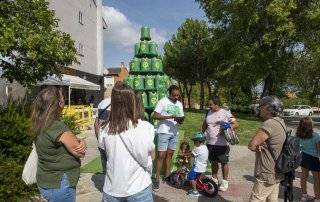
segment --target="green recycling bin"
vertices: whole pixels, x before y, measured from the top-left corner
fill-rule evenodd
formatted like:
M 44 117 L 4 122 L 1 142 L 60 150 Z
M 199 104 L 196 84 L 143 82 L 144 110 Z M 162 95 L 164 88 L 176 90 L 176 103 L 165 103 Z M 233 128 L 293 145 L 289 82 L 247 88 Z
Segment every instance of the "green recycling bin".
M 134 75 L 129 75 L 125 78 L 124 82 L 132 88 L 134 87 L 134 79 L 135 79 Z
M 140 40 L 147 40 L 147 41 L 151 40 L 150 33 L 150 28 L 145 26 L 141 28 L 141 35 Z
M 155 88 L 154 81 L 154 76 L 147 75 L 146 77 L 145 75 L 145 89 L 154 89 Z
M 149 49 L 148 42 L 146 41 L 141 41 L 140 44 L 139 50 L 139 54 L 140 56 L 147 55 L 148 55 L 149 51 Z
M 149 55 L 155 57 L 158 55 L 158 45 L 154 42 L 149 42 Z
M 130 62 L 129 67 L 130 65 L 130 71 L 134 71 L 135 72 L 140 71 L 140 60 L 137 58 L 133 58 Z
M 142 58 L 141 61 L 140 66 L 140 70 L 144 72 L 146 72 L 150 71 L 150 59 L 146 58 Z
M 144 90 L 144 76 L 139 75 L 135 77 L 134 80 L 134 89 L 139 90 Z
M 163 98 L 168 96 L 168 94 L 167 90 L 160 89 L 162 90 L 158 90 L 158 96 L 159 100 Z
M 158 72 L 162 72 L 163 70 L 162 61 L 160 59 L 156 58 L 152 58 L 151 61 L 151 67 L 152 71 Z
M 155 107 L 158 101 L 158 93 L 156 92 L 149 92 L 148 99 L 149 97 L 149 107 Z
M 148 105 L 148 97 L 146 92 L 143 92 L 142 95 L 144 107 L 147 107 Z
M 170 78 L 166 75 L 163 75 L 163 81 L 167 89 L 168 87 L 169 89 L 169 87 L 171 84 Z
M 157 75 L 155 79 L 155 85 L 157 89 L 166 89 L 168 88 L 167 83 L 166 77 L 161 75 Z
M 134 53 L 135 57 L 138 57 L 139 56 L 140 44 L 141 43 L 136 43 L 134 47 Z

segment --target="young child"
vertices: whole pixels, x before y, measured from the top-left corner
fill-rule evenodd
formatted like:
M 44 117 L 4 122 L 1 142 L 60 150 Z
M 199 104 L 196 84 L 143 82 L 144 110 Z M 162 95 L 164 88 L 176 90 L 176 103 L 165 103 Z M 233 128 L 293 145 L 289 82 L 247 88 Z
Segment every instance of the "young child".
M 302 154 L 301 171 L 302 169 L 300 185 L 301 184 L 302 193 L 301 202 L 308 201 L 312 198 L 307 194 L 307 180 L 309 175 L 309 171 L 311 171 L 313 175 L 314 181 L 314 186 L 313 186 L 315 198 L 314 201 L 316 202 L 320 202 L 320 134 L 313 131 L 313 120 L 309 117 L 301 119 L 299 125 L 297 129 L 296 136 L 300 139 L 300 143 L 302 147 Z
M 188 167 L 190 163 L 190 145 L 186 142 L 182 142 L 180 146 L 179 154 L 178 154 L 177 158 L 177 162 L 179 166 L 179 168 Z
M 194 134 L 192 140 L 194 141 L 194 145 L 195 147 L 192 152 L 192 156 L 195 158 L 194 165 L 191 169 L 188 175 L 188 180 L 189 180 L 192 187 L 192 188 L 193 189 L 188 191 L 187 195 L 196 197 L 200 195 L 196 187 L 196 184 L 195 179 L 200 175 L 206 171 L 208 157 L 208 153 L 209 153 L 206 145 L 205 144 L 206 136 L 204 133 L 198 132 Z

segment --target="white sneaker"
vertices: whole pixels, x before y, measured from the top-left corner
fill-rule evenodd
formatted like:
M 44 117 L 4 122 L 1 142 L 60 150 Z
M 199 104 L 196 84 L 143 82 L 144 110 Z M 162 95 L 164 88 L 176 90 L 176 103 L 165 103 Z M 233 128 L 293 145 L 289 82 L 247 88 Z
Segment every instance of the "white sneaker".
M 219 190 L 222 191 L 227 191 L 228 187 L 228 181 L 227 180 L 223 180 L 223 178 L 219 187 Z
M 217 178 L 211 177 L 212 180 L 218 185 L 219 185 L 219 180 Z

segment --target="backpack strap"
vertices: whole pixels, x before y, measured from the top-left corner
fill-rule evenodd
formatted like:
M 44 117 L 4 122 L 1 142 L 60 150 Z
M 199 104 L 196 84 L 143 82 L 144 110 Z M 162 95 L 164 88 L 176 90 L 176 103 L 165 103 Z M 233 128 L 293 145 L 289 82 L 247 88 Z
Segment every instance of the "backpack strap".
M 270 154 L 271 154 L 273 159 L 274 159 L 275 162 L 277 159 L 275 156 L 275 155 L 272 150 L 270 146 L 269 142 L 267 139 L 266 144 L 267 145 L 269 152 L 270 150 Z M 287 131 L 281 122 L 273 118 L 273 120 L 277 121 L 282 127 L 285 132 L 286 138 L 284 143 L 282 144 L 284 145 L 286 143 L 287 135 Z M 281 149 L 282 151 L 283 147 L 282 145 L 282 149 Z
M 98 119 L 100 119 L 100 118 L 105 111 L 112 105 L 110 104 L 106 106 L 98 115 Z

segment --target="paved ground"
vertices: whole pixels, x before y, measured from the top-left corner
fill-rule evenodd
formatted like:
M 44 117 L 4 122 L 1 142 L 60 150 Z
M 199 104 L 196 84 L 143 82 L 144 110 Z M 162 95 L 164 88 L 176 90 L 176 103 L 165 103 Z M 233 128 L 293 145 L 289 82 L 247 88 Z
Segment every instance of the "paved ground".
M 186 191 L 181 189 L 177 189 L 166 184 L 161 184 L 158 192 L 154 193 L 154 199 L 156 202 L 177 201 L 235 201 L 239 202 L 248 200 L 253 184 L 254 179 L 253 175 L 254 165 L 254 153 L 248 150 L 246 146 L 231 146 L 230 162 L 229 189 L 225 192 L 219 192 L 218 196 L 214 198 L 208 198 L 204 196 L 200 196 L 199 198 L 190 198 L 185 195 Z M 86 174 L 82 173 L 77 187 L 77 202 L 92 202 L 101 201 L 102 195 L 102 189 L 104 180 L 104 176 L 100 174 Z M 96 140 L 93 131 L 89 130 L 81 136 L 86 138 L 88 149 L 86 156 L 83 160 L 83 165 L 90 161 L 98 156 L 98 151 L 96 148 Z M 300 172 L 298 169 L 296 179 L 294 182 L 294 190 L 295 198 L 300 198 L 299 180 Z M 308 193 L 313 193 L 312 189 L 311 178 L 308 183 Z M 279 201 L 283 201 L 281 192 L 279 195 Z

